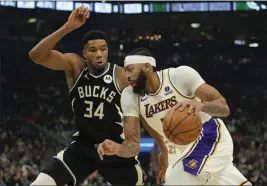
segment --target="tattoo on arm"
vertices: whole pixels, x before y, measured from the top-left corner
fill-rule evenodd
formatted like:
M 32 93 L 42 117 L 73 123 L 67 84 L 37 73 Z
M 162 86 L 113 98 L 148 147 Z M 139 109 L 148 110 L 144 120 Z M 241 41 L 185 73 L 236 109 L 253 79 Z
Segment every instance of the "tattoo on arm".
M 74 72 L 70 71 L 68 71 L 67 73 L 66 71 L 66 75 L 67 83 L 70 90 L 73 86 L 76 80 L 74 76 Z
M 119 152 L 119 156 L 124 157 L 132 157 L 138 155 L 138 154 L 140 150 L 140 122 L 138 118 L 134 117 L 130 118 L 126 116 L 123 119 L 124 126 L 125 140 L 121 145 L 120 151 Z
M 204 107 L 203 111 L 211 115 L 216 116 L 223 116 L 228 114 L 228 107 L 221 105 L 219 105 L 211 103 L 205 103 L 204 101 L 203 105 L 204 103 Z
M 205 105 L 207 110 L 212 113 L 223 112 L 225 112 L 225 109 L 221 107 L 220 107 L 217 105 L 211 105 L 206 103 Z

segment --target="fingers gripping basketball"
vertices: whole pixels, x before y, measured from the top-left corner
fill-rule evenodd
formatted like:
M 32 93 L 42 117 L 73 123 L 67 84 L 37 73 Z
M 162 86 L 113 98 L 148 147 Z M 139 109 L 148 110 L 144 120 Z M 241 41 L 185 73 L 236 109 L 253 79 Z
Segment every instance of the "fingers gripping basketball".
M 163 119 L 163 130 L 165 134 L 166 137 L 172 142 L 179 145 L 185 145 L 189 144 L 194 141 L 200 136 L 202 128 L 202 123 L 200 118 L 198 115 L 190 114 L 188 112 L 188 108 L 190 107 L 188 107 L 182 111 L 178 109 L 173 108 L 169 110 Z

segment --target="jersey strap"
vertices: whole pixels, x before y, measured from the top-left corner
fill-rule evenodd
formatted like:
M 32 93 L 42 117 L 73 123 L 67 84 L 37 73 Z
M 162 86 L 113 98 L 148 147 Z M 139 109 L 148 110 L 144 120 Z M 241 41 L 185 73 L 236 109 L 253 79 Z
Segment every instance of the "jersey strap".
M 115 64 L 114 63 L 113 72 L 113 82 L 116 89 L 119 94 L 121 95 L 121 91 L 119 85 L 117 81 L 116 72 L 117 74 L 117 67 L 119 67 Z
M 170 70 L 171 68 L 167 69 L 166 68 L 166 73 L 168 78 L 166 78 L 166 82 L 167 80 L 168 82 L 178 94 L 184 98 L 189 99 L 193 99 L 196 97 L 194 96 L 195 97 L 190 97 L 183 94 L 177 89 L 177 86 L 176 88 L 173 82 L 172 82 L 170 74 Z M 185 78 L 189 78 L 187 77 L 182 77 Z

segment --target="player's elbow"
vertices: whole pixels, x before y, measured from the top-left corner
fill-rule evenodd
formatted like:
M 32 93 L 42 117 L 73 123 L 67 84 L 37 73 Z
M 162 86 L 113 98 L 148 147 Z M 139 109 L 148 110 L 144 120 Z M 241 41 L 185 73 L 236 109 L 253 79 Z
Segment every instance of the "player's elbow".
M 38 51 L 33 48 L 29 53 L 29 57 L 33 62 L 37 64 L 41 64 L 45 62 L 43 61 L 46 61 L 46 59 L 48 56 L 48 54 L 42 53 Z
M 139 155 L 140 151 L 140 143 L 135 143 L 137 142 L 131 144 L 133 144 L 133 149 L 135 150 L 132 150 L 131 157 L 134 157 Z
M 230 109 L 225 98 L 222 98 L 222 102 L 224 106 L 225 110 L 224 108 L 224 114 L 223 115 L 224 117 L 228 117 L 230 114 Z
M 225 108 L 225 112 L 224 117 L 228 117 L 230 114 L 230 109 L 228 105 L 226 105 Z
M 138 156 L 140 152 L 140 143 L 136 143 L 136 150 L 134 154 L 134 156 Z
M 32 49 L 29 53 L 29 58 L 34 62 L 36 63 L 40 60 L 38 60 L 40 55 L 39 52 L 35 51 L 37 50 Z

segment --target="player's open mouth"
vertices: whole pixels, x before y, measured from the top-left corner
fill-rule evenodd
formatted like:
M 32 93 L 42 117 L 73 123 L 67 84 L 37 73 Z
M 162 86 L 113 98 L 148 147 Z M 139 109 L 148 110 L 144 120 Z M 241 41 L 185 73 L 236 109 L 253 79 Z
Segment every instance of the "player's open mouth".
M 101 67 L 102 67 L 106 64 L 102 61 L 97 61 L 96 64 Z
M 129 81 L 129 83 L 132 87 L 136 86 L 136 82 L 134 81 Z

